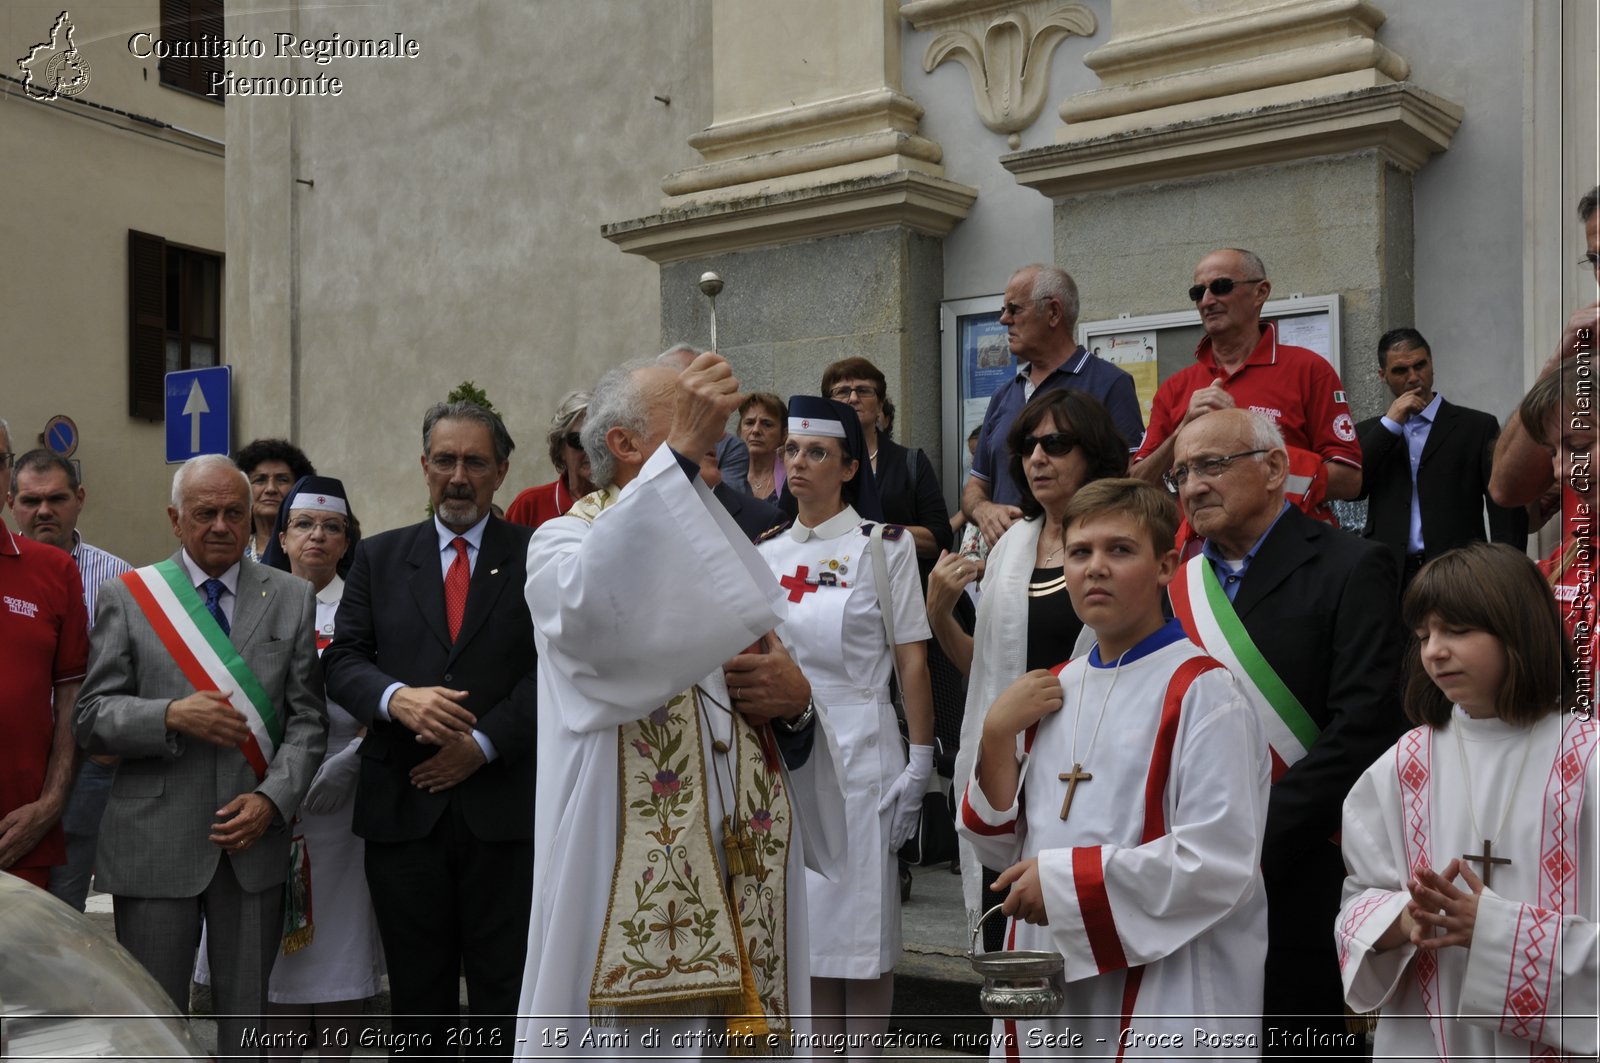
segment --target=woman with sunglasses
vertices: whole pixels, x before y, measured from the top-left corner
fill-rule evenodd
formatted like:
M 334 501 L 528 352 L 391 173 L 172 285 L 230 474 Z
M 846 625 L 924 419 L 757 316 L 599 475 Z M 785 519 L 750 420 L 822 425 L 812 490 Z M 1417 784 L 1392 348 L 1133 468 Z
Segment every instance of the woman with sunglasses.
M 268 1032 L 272 1035 L 270 1059 L 299 1058 L 304 1051 L 294 1045 L 319 1045 L 319 1059 L 348 1059 L 366 998 L 377 994 L 385 966 L 364 869 L 364 842 L 353 833 L 352 820 L 363 728 L 347 711 L 330 699 L 326 704 L 329 727 L 326 752 L 292 828 L 309 855 L 309 871 L 291 869 L 289 895 L 304 898 L 295 905 L 315 930 L 288 931 L 268 983 Z M 286 491 L 263 562 L 311 582 L 316 594 L 316 641 L 319 654 L 332 640 L 335 618 L 344 588 L 343 574 L 353 560 L 361 532 L 341 480 L 307 475 Z M 197 981 L 209 982 L 206 948 L 202 945 Z M 309 879 L 309 898 L 300 888 Z
M 1037 393 L 1020 411 L 1007 438 L 1009 473 L 1020 492 L 1023 517 L 1001 536 L 984 564 L 962 555 L 944 554 L 934 568 L 928 583 L 928 609 L 934 635 L 942 649 L 969 679 L 954 776 L 958 787 L 970 777 L 985 713 L 1006 686 L 1030 670 L 1053 667 L 1069 659 L 1083 624 L 1073 610 L 1064 579 L 1064 511 L 1077 490 L 1096 479 L 1127 476 L 1128 448 L 1104 404 L 1079 390 L 1057 389 Z M 988 891 L 998 872 L 982 867 L 963 842 L 962 870 L 965 901 L 971 919 L 1003 898 Z M 952 611 L 967 584 L 982 575 L 982 589 L 973 636 L 965 635 Z M 1000 949 L 1002 922 L 996 919 L 984 927 L 986 951 Z
M 818 1034 L 853 1034 L 851 1056 L 877 1056 L 893 1007 L 893 970 L 901 950 L 900 905 L 895 854 L 915 828 L 932 767 L 932 703 L 926 663 L 927 624 L 911 538 L 902 528 L 879 524 L 866 444 L 856 412 L 840 402 L 804 395 L 790 399 L 785 447 L 786 485 L 799 510 L 795 521 L 757 545 L 788 595 L 788 613 L 777 633 L 812 685 L 816 705 L 838 740 L 842 760 L 849 839 L 844 871 L 837 882 L 807 871 L 813 1025 Z M 904 752 L 889 687 L 898 668 L 911 750 Z M 888 586 L 876 576 L 872 532 L 879 526 Z M 895 645 L 890 646 L 882 612 L 890 609 Z
M 591 394 L 585 391 L 573 391 L 564 396 L 551 420 L 547 436 L 548 453 L 558 475 L 554 481 L 525 489 L 517 495 L 505 513 L 505 520 L 531 528 L 537 528 L 546 521 L 566 513 L 576 501 L 596 489 L 589 479 L 590 465 L 579 440 Z

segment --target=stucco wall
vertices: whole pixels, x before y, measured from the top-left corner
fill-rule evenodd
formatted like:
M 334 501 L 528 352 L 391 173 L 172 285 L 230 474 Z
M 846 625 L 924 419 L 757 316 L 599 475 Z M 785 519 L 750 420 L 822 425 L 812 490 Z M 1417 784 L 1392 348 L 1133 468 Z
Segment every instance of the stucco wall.
M 65 413 L 78 425 L 81 442 L 76 454 L 88 495 L 80 527 L 87 540 L 140 564 L 166 555 L 176 547 L 165 512 L 172 470 L 164 464 L 164 426 L 128 417 L 128 229 L 135 229 L 210 251 L 223 251 L 223 165 L 216 146 L 139 124 L 69 101 L 37 102 L 11 94 L 0 98 L 0 244 L 11 251 L 0 311 L 0 415 L 9 420 L 15 452 L 33 448 L 49 417 Z M 90 83 L 75 100 L 121 109 L 221 138 L 222 107 L 160 86 L 156 61 L 130 56 L 126 40 L 133 32 L 157 28 L 157 0 L 74 8 L 74 42 L 91 68 Z M 0 10 L 0 53 L 10 62 L 47 37 L 62 5 L 19 1 Z
M 979 197 L 968 217 L 945 238 L 945 298 L 958 299 L 1001 293 L 1011 272 L 1021 265 L 1054 259 L 1050 200 L 1021 185 L 997 161 L 1011 150 L 1004 135 L 987 129 L 979 118 L 968 73 L 961 64 L 950 60 L 924 74 L 923 61 L 936 30 L 917 30 L 904 22 L 901 55 L 904 91 L 926 108 L 921 132 L 942 144 L 946 177 L 979 189 Z M 1056 108 L 1064 97 L 1099 86 L 1098 77 L 1081 62 L 1086 54 L 1106 40 L 1110 14 L 1110 0 L 1087 0 L 1084 5 L 1095 13 L 1099 28 L 1093 37 L 1070 36 L 1057 47 L 1050 61 L 1050 90 L 1042 113 L 1020 136 L 1018 151 L 1051 145 L 1061 124 Z M 1094 265 L 1081 261 L 1060 262 L 1083 288 L 1094 282 Z
M 426 497 L 418 466 L 422 411 L 465 378 L 488 391 L 519 445 L 499 501 L 507 504 L 517 489 L 553 478 L 540 437 L 563 392 L 590 385 L 610 364 L 658 349 L 658 269 L 645 259 L 622 254 L 598 235 L 601 222 L 646 213 L 659 204 L 661 175 L 696 161 L 686 139 L 709 122 L 709 3 L 695 0 L 656 4 L 506 0 L 460 5 L 397 0 L 371 7 L 302 7 L 297 11 L 302 36 L 380 36 L 400 30 L 419 41 L 420 58 L 401 62 L 338 60 L 325 68 L 347 85 L 341 98 L 300 100 L 281 130 L 262 118 L 251 154 L 230 159 L 229 180 L 245 187 L 266 172 L 265 196 L 289 195 L 286 234 L 252 232 L 249 263 L 264 281 L 259 291 L 229 291 L 237 328 L 247 328 L 274 380 L 296 373 L 296 412 L 277 401 L 249 410 L 250 435 L 285 432 L 297 411 L 300 441 L 322 470 L 347 478 L 365 525 L 382 529 L 421 518 Z M 268 308 L 245 325 L 250 300 Z M 299 263 L 279 284 L 277 266 Z M 248 218 L 260 207 L 234 198 Z M 298 345 L 298 365 L 280 348 Z M 273 8 L 257 18 L 282 20 Z

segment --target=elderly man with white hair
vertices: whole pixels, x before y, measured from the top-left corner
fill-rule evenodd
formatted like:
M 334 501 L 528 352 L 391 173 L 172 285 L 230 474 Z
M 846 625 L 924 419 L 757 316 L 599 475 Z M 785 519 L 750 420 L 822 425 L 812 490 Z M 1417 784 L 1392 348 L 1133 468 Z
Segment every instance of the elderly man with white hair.
M 291 840 L 289 826 L 323 756 L 327 726 L 315 641 L 315 597 L 309 582 L 244 559 L 251 510 L 249 482 L 228 457 L 209 454 L 189 460 L 175 473 L 168 516 L 182 548 L 171 557 L 107 583 L 99 594 L 87 676 L 77 706 L 75 737 L 91 753 L 121 756 L 102 826 L 96 869 L 98 885 L 113 896 L 117 938 L 154 976 L 185 1014 L 203 918 L 207 925 L 220 1055 L 259 1053 L 249 1034 L 266 1011 L 268 978 L 280 943 Z
M 1359 1052 L 1361 1039 L 1347 1034 L 1333 932 L 1345 872 L 1337 839 L 1343 799 L 1355 780 L 1405 729 L 1396 684 L 1404 637 L 1397 618 L 1397 565 L 1386 548 L 1311 518 L 1285 498 L 1289 459 L 1282 434 L 1267 417 L 1250 409 L 1227 408 L 1200 415 L 1177 432 L 1173 465 L 1164 478 L 1204 545 L 1168 587 L 1174 610 L 1193 640 L 1230 668 L 1264 726 L 1274 768 L 1261 864 L 1268 898 L 1268 946 L 1265 1000 L 1267 1054 Z
M 725 360 L 706 352 L 683 367 L 652 359 L 629 363 L 606 374 L 595 388 L 582 438 L 599 491 L 537 530 L 528 549 L 526 594 L 538 650 L 539 727 L 533 901 L 516 1049 L 518 1059 L 557 1053 L 606 1056 L 798 1054 L 811 1014 L 804 865 L 829 868 L 843 850 L 843 804 L 835 742 L 803 676 L 773 632 L 785 615 L 785 591 L 703 480 L 702 466 L 741 397 Z

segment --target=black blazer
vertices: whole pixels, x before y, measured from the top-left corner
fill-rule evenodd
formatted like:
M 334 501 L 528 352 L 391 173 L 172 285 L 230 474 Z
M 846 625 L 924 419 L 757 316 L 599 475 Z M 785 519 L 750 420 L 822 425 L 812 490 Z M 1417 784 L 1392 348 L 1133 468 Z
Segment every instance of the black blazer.
M 1490 541 L 1509 544 L 1520 551 L 1526 548 L 1528 526 L 1526 510 L 1499 507 L 1489 496 L 1488 488 L 1494 444 L 1501 427 L 1492 415 L 1441 400 L 1436 420 L 1429 431 L 1418 468 L 1417 481 L 1425 559 L 1431 559 L 1448 550 L 1484 539 L 1484 510 L 1487 505 Z M 1363 536 L 1383 543 L 1403 567 L 1408 550 L 1412 479 L 1405 437 L 1393 435 L 1377 417 L 1362 421 L 1357 430 L 1363 454 L 1363 478 L 1361 494 L 1369 503 Z
M 375 842 L 398 842 L 425 838 L 451 802 L 458 802 L 467 827 L 481 841 L 531 840 L 533 825 L 536 728 L 536 661 L 531 620 L 524 597 L 526 554 L 532 530 L 489 517 L 470 584 L 462 626 L 453 645 L 448 634 L 438 540 L 433 519 L 365 539 L 359 545 L 337 615 L 334 640 L 322 657 L 329 695 L 370 729 L 360 748 L 361 766 L 354 813 L 354 833 Z M 498 756 L 451 790 L 431 794 L 409 784 L 409 771 L 435 751 L 398 723 L 378 718 L 381 694 L 395 681 L 414 687 L 439 685 L 470 692 L 464 706 L 477 717 L 476 728 L 491 739 Z
M 940 550 L 952 550 L 954 536 L 939 481 L 926 454 L 919 449 L 913 452 L 881 434 L 875 476 L 884 520 L 895 524 L 926 527 L 933 535 Z M 924 580 L 934 560 L 919 558 Z
M 724 483 L 720 483 L 712 489 L 714 495 L 744 533 L 753 543 L 767 532 L 787 522 L 790 516 L 774 505 L 762 499 L 755 498 Z
M 1269 902 L 1269 935 L 1274 945 L 1333 953 L 1333 935 L 1328 931 L 1337 913 L 1344 874 L 1339 848 L 1330 842 L 1340 829 L 1343 802 L 1354 781 L 1407 729 L 1399 699 L 1399 669 L 1406 640 L 1398 616 L 1398 570 L 1392 556 L 1380 546 L 1313 519 L 1291 506 L 1271 530 L 1245 574 L 1233 606 L 1255 645 L 1322 731 L 1306 754 L 1271 787 L 1262 861 Z

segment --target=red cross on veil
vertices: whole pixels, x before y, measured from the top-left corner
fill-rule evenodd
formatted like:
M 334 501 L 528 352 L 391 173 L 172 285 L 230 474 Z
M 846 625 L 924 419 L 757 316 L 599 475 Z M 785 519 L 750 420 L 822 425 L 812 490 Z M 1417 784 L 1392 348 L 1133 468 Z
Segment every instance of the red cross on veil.
M 793 576 L 786 575 L 780 579 L 780 585 L 789 591 L 788 600 L 792 602 L 799 602 L 805 593 L 818 591 L 818 585 L 807 581 L 809 571 L 808 566 L 800 565 Z

